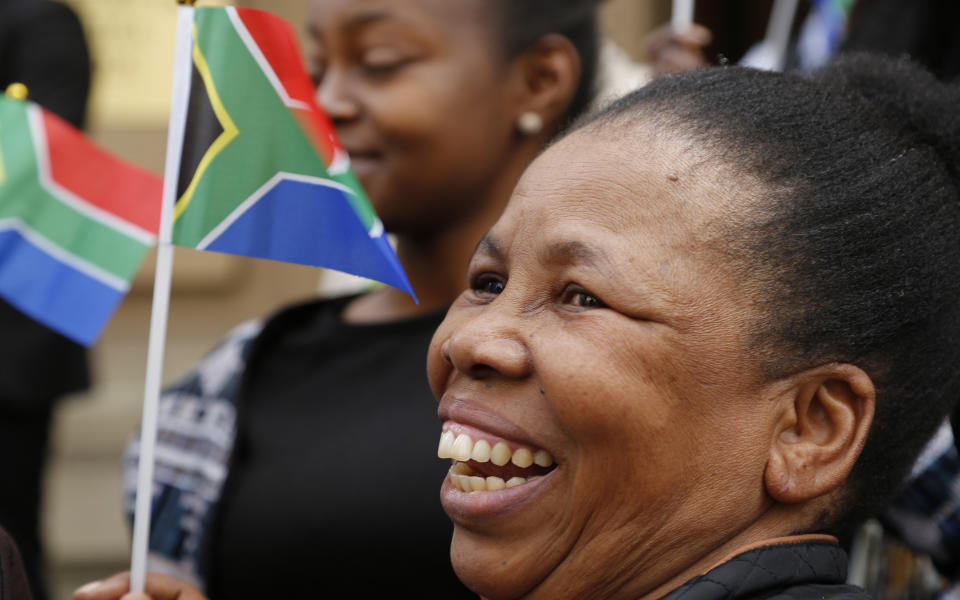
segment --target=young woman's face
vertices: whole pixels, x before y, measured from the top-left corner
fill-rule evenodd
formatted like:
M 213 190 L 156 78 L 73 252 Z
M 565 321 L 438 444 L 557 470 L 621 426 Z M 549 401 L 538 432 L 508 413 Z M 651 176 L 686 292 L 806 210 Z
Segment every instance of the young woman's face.
M 751 356 L 745 322 L 751 306 L 708 241 L 709 224 L 731 218 L 720 199 L 738 184 L 701 165 L 655 131 L 639 142 L 587 128 L 550 147 L 524 174 L 505 212 L 478 247 L 468 269 L 468 289 L 455 301 L 431 343 L 427 368 L 443 422 L 440 455 L 455 458 L 441 491 L 442 503 L 455 524 L 451 555 L 457 573 L 471 589 L 488 598 L 559 597 L 636 598 L 659 592 L 705 560 L 718 560 L 770 506 L 762 482 L 775 420 L 767 386 Z M 498 465 L 496 446 L 507 448 Z
M 328 112 L 349 155 L 355 172 L 389 231 L 414 232 L 436 228 L 467 213 L 500 174 L 501 166 L 514 138 L 514 114 L 509 111 L 508 64 L 496 56 L 499 46 L 490 25 L 493 21 L 486 0 L 313 0 L 311 14 L 311 47 L 307 57 L 317 83 L 319 103 Z

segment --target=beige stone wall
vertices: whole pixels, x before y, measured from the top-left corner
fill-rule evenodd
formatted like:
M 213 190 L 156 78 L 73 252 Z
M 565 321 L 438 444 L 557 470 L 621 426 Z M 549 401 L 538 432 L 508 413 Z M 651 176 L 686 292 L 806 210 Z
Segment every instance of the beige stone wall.
M 670 17 L 670 0 L 607 0 L 601 7 L 601 24 L 603 31 L 611 37 L 635 59 L 644 60 L 643 39 L 644 34 L 659 25 L 668 21 Z

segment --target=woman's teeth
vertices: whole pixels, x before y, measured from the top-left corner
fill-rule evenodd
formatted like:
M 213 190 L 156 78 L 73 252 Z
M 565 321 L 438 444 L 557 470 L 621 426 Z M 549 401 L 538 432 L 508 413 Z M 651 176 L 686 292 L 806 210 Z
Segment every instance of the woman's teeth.
M 504 441 L 499 441 L 491 447 L 488 441 L 482 439 L 474 443 L 471 437 L 467 434 L 461 434 L 455 437 L 451 431 L 444 431 L 441 436 L 438 448 L 438 457 L 442 459 L 450 458 L 463 462 L 471 460 L 481 463 L 491 462 L 498 466 L 503 466 L 509 463 L 521 468 L 527 468 L 534 464 L 543 467 L 550 467 L 554 462 L 552 455 L 545 450 L 539 449 L 534 451 L 525 447 L 519 447 L 513 452 Z
M 520 485 L 540 476 L 523 477 L 515 476 L 505 480 L 501 477 L 491 476 L 485 477 L 477 475 L 466 463 L 455 462 L 449 472 L 450 480 L 463 492 L 484 491 L 495 491 Z
M 477 463 L 489 463 L 501 467 L 510 463 L 516 467 L 523 469 L 536 465 L 545 468 L 550 467 L 555 463 L 552 455 L 546 450 L 521 447 L 511 450 L 507 443 L 498 440 L 492 447 L 487 440 L 482 439 L 474 442 L 468 434 L 462 433 L 456 436 L 450 431 L 444 431 L 441 436 L 438 448 L 438 457 L 443 459 L 450 458 L 455 461 L 449 472 L 451 481 L 464 492 L 477 491 L 493 491 L 516 486 L 524 483 L 540 475 L 532 473 L 529 477 L 513 476 L 506 479 L 496 476 L 480 476 L 465 462 L 473 460 Z

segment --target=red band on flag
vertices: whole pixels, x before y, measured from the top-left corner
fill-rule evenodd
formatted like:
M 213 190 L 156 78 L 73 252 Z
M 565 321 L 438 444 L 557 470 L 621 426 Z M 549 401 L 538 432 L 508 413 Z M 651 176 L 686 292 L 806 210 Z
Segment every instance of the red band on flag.
M 55 115 L 43 110 L 43 122 L 46 133 L 49 156 L 50 177 L 59 185 L 91 204 L 147 231 L 156 234 L 159 228 L 162 182 L 158 176 L 130 163 L 117 159 L 92 143 L 68 123 Z
M 310 79 L 303 64 L 293 28 L 286 21 L 264 11 L 246 8 L 236 8 L 237 14 L 291 99 L 309 105 L 311 110 L 302 110 L 291 108 L 319 154 L 329 166 L 334 154 L 334 150 L 341 145 L 330 122 L 316 105 L 314 84 Z

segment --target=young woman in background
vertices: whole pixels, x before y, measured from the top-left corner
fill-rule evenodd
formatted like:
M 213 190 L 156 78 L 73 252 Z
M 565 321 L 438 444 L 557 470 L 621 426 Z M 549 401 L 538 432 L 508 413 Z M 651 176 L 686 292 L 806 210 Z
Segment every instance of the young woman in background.
M 173 574 L 196 584 L 214 598 L 311 597 L 318 588 L 348 590 L 353 597 L 411 592 L 427 598 L 469 595 L 452 574 L 448 554 L 451 525 L 437 501 L 436 487 L 446 468 L 434 457 L 435 409 L 422 366 L 429 341 L 449 305 L 463 287 L 465 268 L 476 243 L 501 213 L 520 174 L 548 141 L 590 101 L 597 48 L 596 13 L 594 0 L 541 1 L 485 0 L 315 0 L 311 7 L 309 62 L 317 82 L 319 102 L 332 119 L 358 177 L 388 231 L 395 235 L 398 253 L 420 302 L 388 286 L 362 295 L 307 302 L 238 328 L 193 371 L 163 394 L 149 569 Z M 128 485 L 132 508 L 137 444 L 128 453 Z

